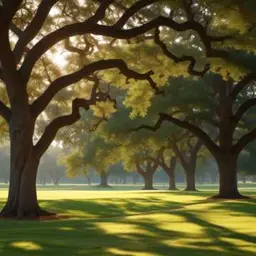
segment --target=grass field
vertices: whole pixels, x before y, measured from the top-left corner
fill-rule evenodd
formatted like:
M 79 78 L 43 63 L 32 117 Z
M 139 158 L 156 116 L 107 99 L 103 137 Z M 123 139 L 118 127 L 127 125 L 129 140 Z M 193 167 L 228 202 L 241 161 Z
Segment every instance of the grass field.
M 252 185 L 243 185 L 241 191 L 246 195 L 251 195 L 253 199 L 245 201 L 214 201 L 206 198 L 215 193 L 216 186 L 199 186 L 200 192 L 189 193 L 181 192 L 171 192 L 160 190 L 151 192 L 147 191 L 140 191 L 128 186 L 98 191 L 93 188 L 87 189 L 81 186 L 64 186 L 39 188 L 38 194 L 41 205 L 46 208 L 57 212 L 63 215 L 73 216 L 69 219 L 42 222 L 36 221 L 20 221 L 0 220 L 0 255 L 11 256 L 56 256 L 60 255 L 67 256 L 79 255 L 100 256 L 124 255 L 129 256 L 168 256 L 199 255 L 214 256 L 239 255 L 243 256 L 256 255 L 256 187 Z M 0 208 L 2 207 L 7 194 L 6 187 L 1 186 L 0 191 Z

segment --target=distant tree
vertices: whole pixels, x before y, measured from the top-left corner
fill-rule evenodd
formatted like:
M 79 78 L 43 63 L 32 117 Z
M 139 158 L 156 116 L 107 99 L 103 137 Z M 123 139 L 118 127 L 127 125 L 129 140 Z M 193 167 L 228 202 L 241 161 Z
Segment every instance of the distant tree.
M 74 123 L 80 119 L 80 108 L 87 110 L 98 102 L 106 102 L 109 98 L 108 94 L 98 91 L 97 84 L 93 84 L 89 98 L 70 98 L 69 106 L 72 110 L 71 114 L 62 115 L 49 122 L 37 143 L 33 141 L 37 126 L 36 122 L 61 91 L 67 91 L 67 87 L 73 84 L 78 83 L 83 79 L 89 79 L 95 72 L 113 68 L 117 69 L 129 79 L 146 80 L 154 87 L 156 87 L 151 77 L 152 72 L 140 73 L 131 70 L 122 59 L 97 59 L 94 46 L 99 44 L 96 36 L 111 37 L 115 39 L 129 39 L 146 33 L 157 27 L 164 25 L 178 29 L 184 29 L 180 24 L 165 17 L 159 17 L 149 21 L 144 19 L 140 21 L 136 19 L 140 10 L 157 1 L 138 1 L 123 11 L 120 5 L 114 5 L 114 10 L 110 8 L 114 2 L 113 0 L 93 1 L 84 8 L 79 2 L 51 0 L 47 1 L 27 1 L 17 0 L 11 1 L 1 0 L 0 7 L 0 86 L 5 92 L 1 94 L 0 109 L 0 114 L 9 126 L 9 130 L 11 149 L 11 163 L 10 186 L 8 200 L 1 214 L 5 216 L 17 216 L 21 218 L 25 216 L 37 216 L 50 214 L 38 207 L 36 192 L 36 178 L 40 159 L 52 142 L 60 129 Z M 62 50 L 66 47 L 73 51 L 83 51 L 85 56 L 91 54 L 90 62 L 83 63 L 83 67 L 72 65 L 66 69 L 67 75 L 56 71 L 56 67 L 47 54 Z M 70 37 L 76 37 L 75 45 L 70 44 Z M 197 28 L 188 24 L 185 29 Z M 136 26 L 129 25 L 131 19 Z M 117 11 L 121 15 L 116 15 Z M 124 29 L 125 24 L 128 28 Z
M 185 19 L 194 22 L 199 19 L 202 25 L 200 35 L 204 36 L 200 38 L 194 35 L 180 35 L 178 42 L 178 50 L 170 36 L 161 37 L 161 31 L 155 34 L 155 40 L 166 56 L 172 59 L 181 54 L 183 58 L 191 62 L 191 66 L 204 67 L 202 72 L 196 72 L 192 69 L 188 69 L 190 76 L 186 78 L 182 77 L 180 83 L 181 87 L 176 89 L 170 102 L 172 109 L 166 108 L 159 113 L 159 118 L 156 124 L 150 127 L 146 125 L 139 128 L 146 128 L 156 131 L 163 122 L 169 122 L 187 130 L 199 138 L 215 159 L 218 165 L 220 182 L 220 188 L 217 198 L 241 198 L 237 185 L 237 158 L 246 145 L 256 138 L 256 131 L 255 124 L 249 127 L 244 124 L 244 120 L 251 120 L 250 111 L 255 108 L 256 102 L 254 91 L 256 75 L 255 64 L 255 18 L 251 15 L 256 6 L 250 1 L 239 2 L 235 1 L 223 1 L 218 3 L 213 0 L 212 4 L 197 2 L 199 8 L 195 8 L 192 1 L 187 1 L 185 12 Z M 198 126 L 198 120 L 212 126 L 217 129 L 217 141 L 210 136 L 208 129 Z M 227 38 L 223 38 L 217 43 L 207 32 L 210 31 L 214 34 L 226 34 Z M 193 56 L 187 53 L 186 47 L 188 44 L 196 49 Z M 207 11 L 204 16 L 201 12 L 205 7 Z M 231 6 L 237 10 L 236 12 L 230 11 Z M 185 97 L 187 102 L 179 100 Z

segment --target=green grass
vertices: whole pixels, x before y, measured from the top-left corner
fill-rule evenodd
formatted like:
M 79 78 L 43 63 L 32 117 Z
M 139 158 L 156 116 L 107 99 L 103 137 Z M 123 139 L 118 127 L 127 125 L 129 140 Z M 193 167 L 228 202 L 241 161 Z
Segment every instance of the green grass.
M 159 190 L 151 192 L 134 190 L 128 192 L 127 187 L 97 191 L 93 189 L 86 190 L 81 186 L 67 186 L 39 188 L 38 194 L 41 206 L 65 215 L 72 215 L 72 219 L 39 222 L 35 221 L 20 221 L 0 220 L 0 255 L 11 256 L 21 256 L 25 255 L 38 256 L 76 255 L 103 256 L 123 255 L 130 256 L 163 256 L 204 255 L 209 256 L 216 255 L 239 255 L 243 256 L 256 255 L 256 188 L 251 185 L 242 186 L 241 191 L 246 195 L 251 195 L 254 199 L 242 201 L 215 201 L 206 199 L 215 193 L 215 186 L 205 186 L 199 187 L 201 192 L 188 193 L 182 192 L 170 192 Z M 6 188 L 2 187 L 0 191 L 0 207 L 2 207 L 7 194 Z

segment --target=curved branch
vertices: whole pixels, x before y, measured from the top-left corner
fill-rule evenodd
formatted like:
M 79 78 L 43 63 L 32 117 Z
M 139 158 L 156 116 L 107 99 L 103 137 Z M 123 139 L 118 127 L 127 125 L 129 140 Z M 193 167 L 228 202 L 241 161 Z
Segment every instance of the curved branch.
M 254 80 L 255 82 L 256 78 L 256 74 L 254 73 L 250 73 L 248 74 L 239 82 L 237 84 L 233 90 L 230 95 L 232 98 L 234 102 L 236 98 L 247 85 L 248 87 L 248 84 Z
M 176 156 L 180 161 L 180 162 L 184 169 L 185 171 L 189 166 L 189 164 L 186 160 L 184 156 L 180 150 L 176 143 L 174 143 L 173 146 L 174 151 Z
M 0 115 L 7 121 L 5 122 L 9 122 L 11 117 L 11 113 L 12 115 L 10 108 L 8 108 L 0 99 Z
M 35 146 L 35 150 L 38 155 L 41 156 L 47 149 L 50 145 L 54 139 L 59 129 L 63 128 L 63 127 L 71 125 L 80 119 L 79 107 L 83 107 L 89 110 L 89 105 L 87 101 L 85 100 L 79 99 L 75 99 L 72 103 L 72 112 L 71 114 L 59 117 L 52 121 L 46 128 L 43 135 Z
M 127 22 L 134 14 L 141 9 L 150 5 L 158 1 L 159 0 L 140 0 L 142 1 L 138 1 L 125 11 L 119 20 L 115 23 L 114 27 L 117 28 L 123 28 L 123 27 Z
M 154 42 L 161 47 L 162 50 L 165 55 L 171 59 L 176 63 L 189 61 L 190 63 L 188 69 L 189 74 L 196 76 L 200 76 L 203 77 L 209 70 L 210 66 L 208 65 L 205 66 L 204 70 L 200 71 L 196 71 L 195 68 L 196 64 L 196 60 L 194 57 L 190 56 L 186 56 L 178 57 L 169 51 L 167 45 L 166 47 L 165 43 L 161 41 L 160 36 L 160 30 L 157 28 L 155 32 Z
M 100 4 L 94 15 L 88 19 L 89 22 L 96 23 L 101 20 L 104 19 L 106 12 L 106 11 L 110 5 L 115 1 L 113 0 L 104 0 L 100 1 Z
M 46 36 L 35 45 L 28 53 L 20 70 L 23 74 L 25 83 L 27 82 L 34 66 L 38 59 L 48 50 L 57 43 L 69 37 L 79 35 L 91 34 L 111 37 L 121 39 L 128 39 L 144 34 L 149 31 L 153 29 L 157 28 L 161 26 L 165 26 L 173 29 L 179 32 L 190 30 L 196 31 L 199 35 L 205 47 L 206 51 L 208 57 L 225 57 L 225 53 L 217 50 L 213 50 L 211 46 L 211 42 L 216 41 L 222 41 L 226 39 L 226 37 L 214 37 L 208 36 L 206 32 L 204 27 L 200 24 L 193 21 L 189 21 L 182 23 L 178 23 L 166 17 L 160 16 L 159 17 L 147 23 L 132 29 L 117 29 L 113 26 L 108 26 L 96 24 L 86 21 L 81 23 L 77 23 L 65 26 L 51 33 Z
M 14 0 L 10 1 L 5 1 L 3 2 L 3 6 L 0 5 L 0 35 L 3 30 L 7 30 L 9 26 L 11 23 L 13 17 L 17 11 L 21 4 L 23 0 Z
M 256 128 L 253 129 L 253 130 L 242 137 L 232 148 L 232 152 L 235 154 L 239 154 L 247 145 L 248 144 L 254 140 L 256 139 Z
M 252 98 L 254 99 L 251 99 L 242 104 L 239 108 L 236 113 L 233 117 L 236 125 L 237 125 L 237 124 L 242 118 L 247 111 L 251 109 L 251 108 L 256 106 L 256 98 Z
M 20 34 L 19 39 L 15 46 L 14 50 L 14 54 L 16 58 L 16 61 L 19 62 L 22 57 L 22 56 L 27 45 L 38 33 L 42 27 L 51 9 L 59 0 L 49 0 L 45 1 L 41 1 L 41 2 L 33 19 L 22 33 Z
M 90 106 L 96 104 L 96 102 L 104 102 L 108 100 L 112 100 L 110 96 L 108 94 L 100 92 L 97 92 L 98 86 L 97 82 L 93 87 L 90 99 L 86 100 L 87 99 L 81 99 L 77 98 L 73 100 L 72 105 L 72 110 L 71 114 L 63 116 L 58 117 L 51 122 L 46 128 L 42 136 L 38 142 L 35 146 L 36 153 L 40 156 L 45 152 L 50 145 L 54 139 L 57 133 L 61 128 L 72 125 L 73 124 L 80 119 L 80 114 L 79 109 L 82 108 L 86 110 L 89 110 Z
M 124 61 L 120 59 L 111 59 L 109 60 L 101 60 L 87 65 L 78 71 L 65 76 L 61 77 L 54 81 L 38 99 L 31 106 L 33 114 L 37 116 L 45 109 L 52 99 L 59 91 L 72 84 L 77 82 L 86 77 L 93 74 L 94 72 L 109 69 L 115 68 L 121 70 L 119 71 L 129 79 L 142 80 L 147 80 L 154 89 L 158 90 L 156 86 L 151 77 L 152 71 L 142 74 L 138 73 L 135 71 L 129 69 Z
M 144 177 L 145 176 L 145 172 L 141 167 L 137 159 L 135 160 L 136 170 L 137 172 Z
M 143 125 L 133 129 L 133 131 L 137 131 L 141 129 L 147 129 L 152 131 L 156 131 L 161 128 L 162 123 L 166 121 L 170 122 L 176 125 L 189 131 L 201 140 L 202 142 L 209 150 L 214 156 L 219 153 L 219 148 L 203 130 L 196 126 L 186 121 L 183 121 L 164 113 L 160 113 L 159 115 L 159 119 L 158 120 L 154 126 Z

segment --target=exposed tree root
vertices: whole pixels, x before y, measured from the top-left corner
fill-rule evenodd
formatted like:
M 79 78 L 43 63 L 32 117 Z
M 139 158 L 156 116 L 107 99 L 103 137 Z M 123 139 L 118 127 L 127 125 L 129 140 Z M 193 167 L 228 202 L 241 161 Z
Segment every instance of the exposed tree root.
M 39 219 L 42 217 L 49 217 L 56 216 L 56 213 L 54 213 L 44 210 L 39 207 L 36 208 L 32 210 L 26 211 L 21 210 L 16 207 L 12 207 L 12 208 L 7 207 L 3 209 L 3 210 L 0 214 L 0 218 L 13 219 L 17 219 L 21 220 L 28 219 Z

